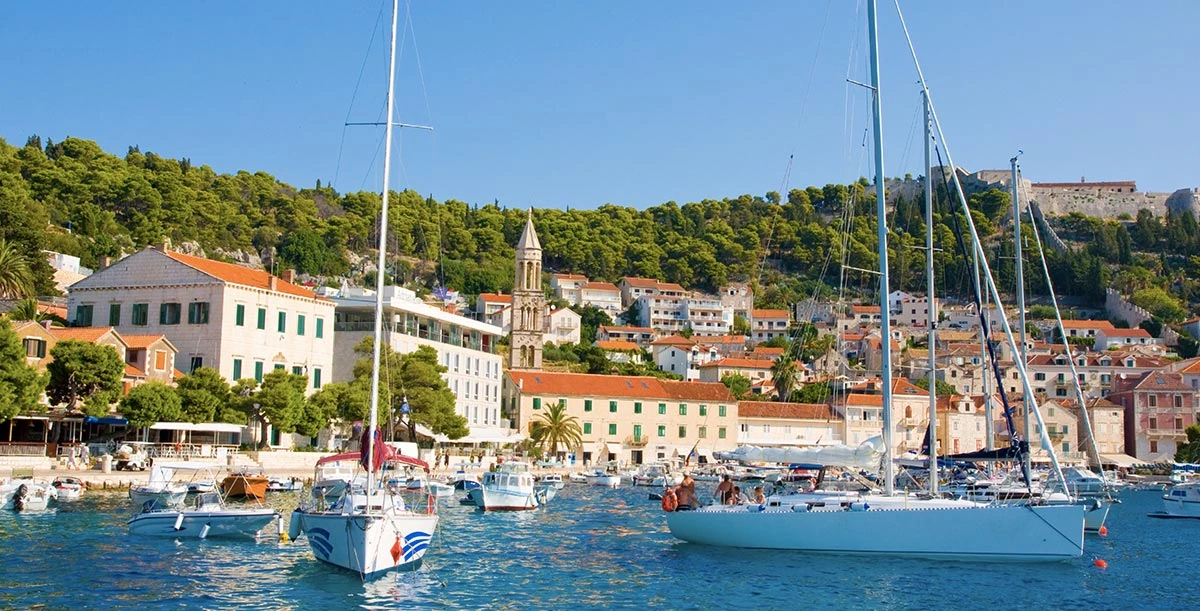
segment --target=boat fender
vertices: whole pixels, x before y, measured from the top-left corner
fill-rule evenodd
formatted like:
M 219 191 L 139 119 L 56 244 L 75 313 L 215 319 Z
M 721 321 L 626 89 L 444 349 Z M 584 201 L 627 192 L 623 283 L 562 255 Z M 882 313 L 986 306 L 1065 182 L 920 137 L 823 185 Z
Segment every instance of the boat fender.
M 791 506 L 791 511 L 801 513 L 810 511 L 810 506 L 807 504 L 799 504 Z
M 851 503 L 849 509 L 852 511 L 865 511 L 869 509 L 869 505 L 865 502 L 855 502 Z
M 199 539 L 206 539 L 210 529 L 210 524 L 205 524 L 202 528 L 199 534 Z
M 1101 508 L 1102 502 L 1098 499 L 1093 498 L 1088 502 L 1087 507 L 1087 511 L 1094 511 Z
M 13 506 L 15 511 L 22 511 L 25 507 L 28 494 L 28 486 L 25 484 L 21 484 L 16 490 L 16 492 L 13 497 Z
M 185 517 L 182 510 L 178 515 L 174 523 L 173 529 L 176 531 L 182 530 L 182 527 Z
M 293 512 L 287 533 L 287 536 L 294 542 L 300 535 L 302 530 L 303 514 L 299 512 Z
M 678 497 L 673 489 L 668 488 L 663 492 L 661 504 L 663 510 L 667 512 L 672 512 L 678 509 Z

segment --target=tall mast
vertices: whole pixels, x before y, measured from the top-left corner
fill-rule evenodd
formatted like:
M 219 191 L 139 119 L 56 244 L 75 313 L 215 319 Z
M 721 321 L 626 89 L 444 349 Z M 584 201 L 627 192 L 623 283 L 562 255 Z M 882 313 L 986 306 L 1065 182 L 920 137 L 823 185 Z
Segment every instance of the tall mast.
M 873 96 L 873 116 L 876 194 L 877 198 L 877 227 L 880 275 L 881 333 L 881 366 L 883 439 L 885 447 L 884 460 L 885 491 L 890 495 L 894 492 L 894 466 L 892 460 L 892 387 L 890 333 L 890 316 L 888 298 L 890 290 L 888 267 L 886 212 L 886 195 L 884 183 L 884 158 L 882 138 L 882 110 L 880 90 L 880 71 L 878 46 L 876 1 L 868 0 L 868 22 L 869 30 L 871 85 Z
M 988 353 L 988 347 L 989 329 L 984 328 L 982 321 L 986 319 L 980 315 L 979 319 L 981 322 L 979 334 L 981 354 L 980 370 L 985 413 L 986 449 L 994 451 L 995 427 L 989 380 Z M 976 287 L 981 287 L 980 269 L 978 253 L 973 257 L 974 269 L 974 281 Z M 987 294 L 980 290 L 979 307 L 982 311 Z
M 1019 193 L 1019 153 L 1010 159 L 1012 176 L 1012 192 L 1015 250 L 1016 289 L 1017 293 L 1020 344 L 1017 348 L 1017 356 L 1023 366 L 1027 364 L 1026 355 L 1026 308 L 1024 288 L 1023 265 L 1023 246 L 1021 234 L 1021 211 Z M 1030 442 L 1030 422 L 1031 410 L 1030 403 L 1037 398 L 1030 396 L 1025 396 L 1022 402 L 1023 408 L 1023 438 L 1026 442 Z M 1024 466 L 1026 474 L 1031 472 L 1031 462 L 1032 446 L 1029 452 L 1024 453 Z
M 924 147 L 925 169 L 926 254 L 928 331 L 928 368 L 929 418 L 928 434 L 929 444 L 929 487 L 931 495 L 936 496 L 938 492 L 937 431 L 937 414 L 936 359 L 935 352 L 937 315 L 934 308 L 934 294 L 935 288 L 934 275 L 932 175 L 931 144 L 931 118 L 929 112 L 928 91 L 922 88 L 922 95 L 925 123 Z
M 395 70 L 398 15 L 398 0 L 393 0 L 386 114 L 384 163 L 383 172 L 382 206 L 380 216 L 376 289 L 370 406 L 368 434 L 370 452 L 367 459 L 367 489 L 369 495 L 373 488 L 373 474 L 378 465 L 374 464 L 374 446 L 378 420 L 378 412 L 380 376 L 381 346 L 383 339 L 383 293 L 386 271 L 386 255 L 385 251 L 387 238 L 391 155 L 392 147 L 394 100 L 394 74 Z M 371 503 L 367 501 L 367 511 L 370 511 Z M 367 451 L 366 447 L 359 451 Z

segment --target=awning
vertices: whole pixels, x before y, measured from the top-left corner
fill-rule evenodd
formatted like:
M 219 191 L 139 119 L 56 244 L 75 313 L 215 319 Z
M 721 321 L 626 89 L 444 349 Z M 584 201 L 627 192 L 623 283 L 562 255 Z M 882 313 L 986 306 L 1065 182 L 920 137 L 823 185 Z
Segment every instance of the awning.
M 582 453 L 596 454 L 599 450 L 602 444 L 593 443 L 583 443 L 581 449 Z
M 1100 457 L 1102 464 L 1109 465 L 1113 465 L 1120 467 L 1131 468 L 1144 462 L 1134 457 L 1124 454 L 1101 454 Z
M 438 440 L 443 443 L 497 443 L 502 444 L 517 443 L 526 438 L 520 432 L 510 433 L 505 430 L 499 429 L 483 429 L 473 431 L 467 436 L 457 439 L 449 439 L 442 436 L 438 436 Z
M 621 450 L 621 445 L 618 443 L 606 443 L 605 446 L 609 455 L 618 455 Z
M 152 430 L 163 430 L 186 431 L 202 432 L 225 433 L 242 433 L 245 427 L 241 425 L 229 423 L 218 423 L 214 422 L 208 423 L 168 422 L 159 422 L 148 427 Z
M 85 424 L 123 425 L 127 425 L 128 421 L 124 418 L 118 417 L 101 417 L 87 416 L 84 420 Z

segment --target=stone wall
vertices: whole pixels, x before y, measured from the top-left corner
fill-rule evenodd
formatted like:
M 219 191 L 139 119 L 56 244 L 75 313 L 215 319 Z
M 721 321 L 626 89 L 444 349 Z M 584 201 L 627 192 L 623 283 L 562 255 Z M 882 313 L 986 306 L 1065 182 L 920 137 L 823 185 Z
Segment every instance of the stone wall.
M 1115 289 L 1107 288 L 1105 306 L 1108 319 L 1113 320 L 1125 320 L 1131 328 L 1136 328 L 1143 322 L 1151 318 L 1151 314 L 1146 310 L 1126 300 Z M 1165 324 L 1159 337 L 1163 344 L 1170 346 L 1178 345 L 1179 334 Z
M 1041 187 L 1034 185 L 1031 189 L 1031 198 L 1039 204 L 1044 213 L 1051 215 L 1067 215 L 1073 212 L 1078 212 L 1088 216 L 1113 219 L 1125 214 L 1135 219 L 1140 209 L 1148 209 L 1160 217 L 1165 216 L 1168 193 L 1136 192 L 1114 192 L 1102 188 L 1056 187 Z

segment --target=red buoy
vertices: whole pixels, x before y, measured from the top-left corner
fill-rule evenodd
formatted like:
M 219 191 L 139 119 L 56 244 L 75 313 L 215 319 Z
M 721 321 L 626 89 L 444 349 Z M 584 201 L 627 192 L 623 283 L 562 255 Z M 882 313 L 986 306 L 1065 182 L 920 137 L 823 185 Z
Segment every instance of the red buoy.
M 1108 533 L 1107 527 L 1103 525 L 1099 528 L 1098 533 L 1101 536 L 1106 536 Z
M 1102 559 L 1096 559 L 1094 562 L 1094 566 L 1098 568 L 1103 569 L 1107 568 L 1108 563 Z

